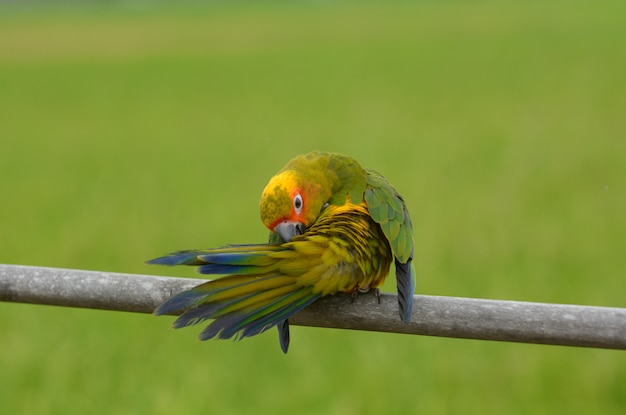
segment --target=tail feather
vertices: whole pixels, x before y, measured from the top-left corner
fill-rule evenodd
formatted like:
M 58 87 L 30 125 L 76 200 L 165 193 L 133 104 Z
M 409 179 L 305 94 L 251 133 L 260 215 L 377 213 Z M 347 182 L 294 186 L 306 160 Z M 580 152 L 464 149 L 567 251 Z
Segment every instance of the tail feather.
M 413 303 L 415 284 L 415 273 L 411 258 L 407 263 L 401 263 L 396 259 L 395 263 L 396 267 L 396 275 L 398 295 L 399 313 L 402 320 L 406 324 L 410 323 L 412 315 Z
M 277 323 L 277 327 L 280 347 L 283 352 L 287 354 L 290 341 L 289 320 L 287 319 Z

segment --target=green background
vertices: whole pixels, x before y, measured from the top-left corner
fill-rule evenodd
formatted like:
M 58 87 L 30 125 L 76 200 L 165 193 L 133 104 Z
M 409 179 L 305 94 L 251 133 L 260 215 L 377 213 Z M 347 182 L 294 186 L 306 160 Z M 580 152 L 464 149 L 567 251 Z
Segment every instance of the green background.
M 414 219 L 418 293 L 626 307 L 626 2 L 616 1 L 269 2 L 188 4 L 176 7 L 142 2 L 67 7 L 2 7 L 0 18 L 0 263 L 193 277 L 193 270 L 149 267 L 143 261 L 174 250 L 264 241 L 268 235 L 258 216 L 258 196 L 269 178 L 295 155 L 315 149 L 343 152 L 386 175 L 404 196 Z M 623 414 L 626 410 L 626 356 L 623 352 L 294 327 L 290 353 L 282 355 L 274 331 L 240 342 L 195 340 L 199 327 L 173 332 L 170 317 L 16 304 L 0 303 L 0 406 L 2 413 L 55 414 L 228 414 L 233 413 L 358 414 Z M 391 277 L 384 290 L 395 291 Z

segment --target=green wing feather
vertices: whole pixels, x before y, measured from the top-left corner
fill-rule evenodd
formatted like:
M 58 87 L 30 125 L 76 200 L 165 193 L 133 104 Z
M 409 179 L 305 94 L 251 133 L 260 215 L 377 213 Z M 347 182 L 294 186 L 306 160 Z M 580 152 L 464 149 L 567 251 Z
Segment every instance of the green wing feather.
M 395 257 L 402 263 L 406 263 L 412 256 L 413 252 L 413 234 L 412 225 L 404 201 L 391 184 L 381 175 L 373 170 L 369 170 L 367 182 L 368 186 L 364 194 L 364 199 L 372 217 L 381 227 L 390 244 Z
M 415 271 L 412 263 L 413 255 L 413 233 L 411 221 L 404 201 L 391 184 L 380 174 L 372 170 L 368 170 L 367 182 L 368 186 L 363 196 L 373 220 L 379 224 L 390 245 L 395 258 L 398 299 L 401 318 L 405 323 L 409 323 L 412 317 L 413 299 L 415 284 Z

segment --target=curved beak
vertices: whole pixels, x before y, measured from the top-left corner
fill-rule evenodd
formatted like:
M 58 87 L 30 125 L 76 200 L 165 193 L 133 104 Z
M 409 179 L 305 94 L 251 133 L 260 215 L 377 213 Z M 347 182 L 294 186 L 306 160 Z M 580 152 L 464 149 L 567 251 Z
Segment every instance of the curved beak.
M 274 231 L 279 234 L 279 235 L 284 242 L 289 242 L 294 236 L 301 235 L 304 231 L 304 226 L 301 222 L 288 221 L 284 221 L 275 226 Z

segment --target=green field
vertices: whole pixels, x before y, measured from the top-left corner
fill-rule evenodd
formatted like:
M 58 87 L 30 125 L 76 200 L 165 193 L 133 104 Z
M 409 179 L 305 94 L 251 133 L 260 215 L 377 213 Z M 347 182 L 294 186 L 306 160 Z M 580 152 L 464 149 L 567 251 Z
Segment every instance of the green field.
M 258 200 L 265 183 L 290 157 L 315 149 L 343 152 L 386 175 L 406 198 L 414 221 L 419 293 L 426 294 L 626 307 L 626 4 L 623 0 L 592 2 L 556 1 L 285 2 L 168 6 L 137 2 L 112 6 L 0 8 L 0 263 L 194 277 L 193 270 L 149 267 L 143 261 L 174 250 L 263 241 L 268 237 L 258 215 Z M 625 352 L 293 327 L 290 353 L 282 355 L 274 331 L 243 341 L 195 341 L 200 328 L 172 331 L 170 317 L 16 304 L 0 303 L 0 412 L 8 414 L 534 414 L 624 414 L 626 410 L 626 356 Z M 384 290 L 396 290 L 391 279 Z

